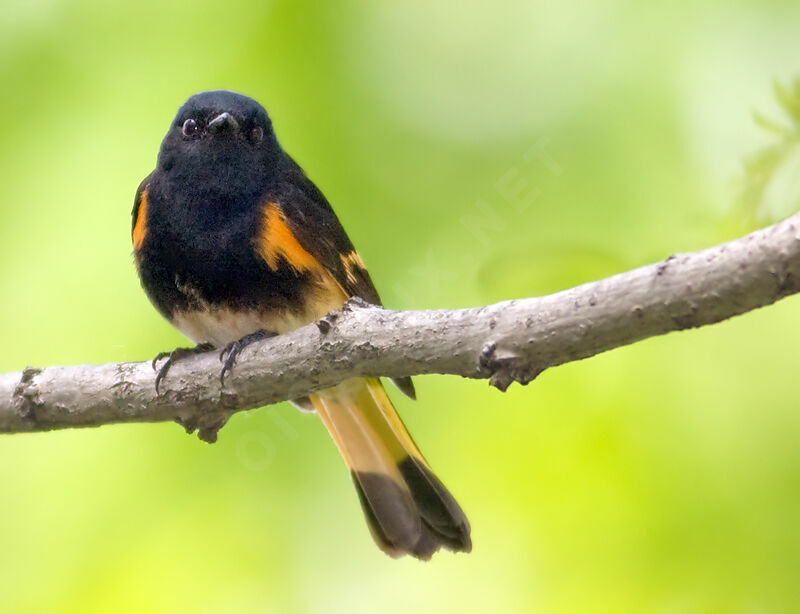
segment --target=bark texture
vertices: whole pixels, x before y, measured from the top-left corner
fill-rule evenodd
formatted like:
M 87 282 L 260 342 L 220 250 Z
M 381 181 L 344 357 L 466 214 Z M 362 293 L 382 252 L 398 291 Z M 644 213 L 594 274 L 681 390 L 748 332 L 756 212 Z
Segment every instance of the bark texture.
M 547 296 L 508 301 L 477 308 L 429 311 L 389 311 L 354 301 L 319 322 L 247 347 L 233 372 L 221 387 L 218 351 L 189 357 L 173 366 L 156 395 L 151 362 L 35 368 L 0 375 L 0 434 L 130 422 L 177 421 L 206 441 L 214 441 L 217 431 L 232 413 L 298 397 L 354 376 L 402 376 L 435 373 L 486 379 L 503 391 L 513 382 L 527 384 L 546 368 L 587 357 L 655 335 L 711 324 L 769 304 L 800 291 L 800 213 L 784 221 L 741 238 L 698 252 L 674 255 L 661 262 Z

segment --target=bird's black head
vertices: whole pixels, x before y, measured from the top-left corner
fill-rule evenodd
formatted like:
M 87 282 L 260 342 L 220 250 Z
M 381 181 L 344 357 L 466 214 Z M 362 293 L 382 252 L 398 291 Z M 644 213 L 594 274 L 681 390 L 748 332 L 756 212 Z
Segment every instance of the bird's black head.
M 266 111 L 258 102 L 244 95 L 222 89 L 198 93 L 191 97 L 180 107 L 161 146 L 157 169 L 188 190 L 219 194 L 248 191 L 268 182 L 279 162 L 281 151 Z

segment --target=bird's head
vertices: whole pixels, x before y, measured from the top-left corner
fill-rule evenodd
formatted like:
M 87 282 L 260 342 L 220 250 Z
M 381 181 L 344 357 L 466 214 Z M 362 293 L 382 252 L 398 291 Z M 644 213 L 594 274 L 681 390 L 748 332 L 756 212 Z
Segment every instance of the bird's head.
M 157 165 L 161 171 L 180 176 L 182 180 L 198 182 L 212 189 L 216 187 L 245 187 L 239 184 L 263 183 L 277 163 L 281 151 L 266 110 L 252 98 L 228 90 L 215 90 L 199 93 L 189 98 L 179 109 L 162 143 Z

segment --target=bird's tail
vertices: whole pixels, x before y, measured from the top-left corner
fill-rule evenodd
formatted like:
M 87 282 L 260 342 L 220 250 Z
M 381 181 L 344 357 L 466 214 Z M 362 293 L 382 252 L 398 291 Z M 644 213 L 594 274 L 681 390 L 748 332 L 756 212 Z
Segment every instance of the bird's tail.
M 310 396 L 311 402 L 333 438 L 350 471 L 372 534 L 379 547 L 394 558 L 407 554 L 427 560 L 441 547 L 454 551 L 470 552 L 471 548 L 470 526 L 458 503 L 433 473 L 401 421 L 379 380 L 357 378 Z

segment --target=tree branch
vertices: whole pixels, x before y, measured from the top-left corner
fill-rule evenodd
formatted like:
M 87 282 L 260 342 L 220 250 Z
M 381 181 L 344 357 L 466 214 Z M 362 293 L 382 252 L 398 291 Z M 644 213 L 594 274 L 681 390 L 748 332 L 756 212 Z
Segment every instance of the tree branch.
M 514 381 L 527 384 L 546 368 L 584 358 L 655 335 L 711 324 L 769 304 L 800 291 L 800 213 L 745 237 L 698 252 L 671 256 L 664 261 L 544 297 L 513 300 L 479 308 L 430 311 L 391 311 L 352 302 L 319 322 L 245 348 L 232 375 L 220 386 L 220 364 L 217 351 L 190 357 L 173 366 L 156 395 L 151 362 L 38 368 L 0 375 L 0 434 L 125 422 L 151 422 L 175 420 L 207 441 L 215 441 L 216 433 L 232 413 L 302 396 L 355 376 L 400 376 L 435 373 L 487 379 L 503 391 Z

